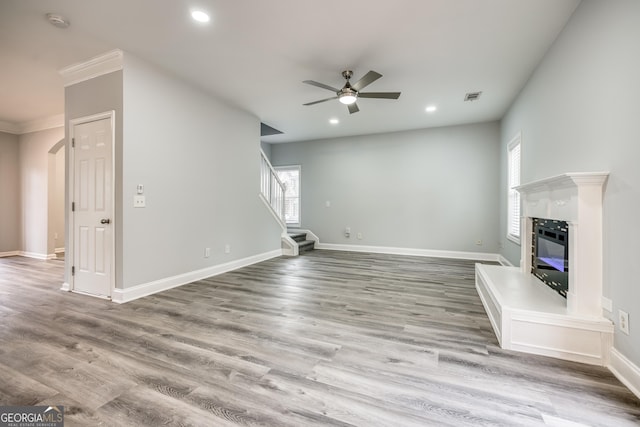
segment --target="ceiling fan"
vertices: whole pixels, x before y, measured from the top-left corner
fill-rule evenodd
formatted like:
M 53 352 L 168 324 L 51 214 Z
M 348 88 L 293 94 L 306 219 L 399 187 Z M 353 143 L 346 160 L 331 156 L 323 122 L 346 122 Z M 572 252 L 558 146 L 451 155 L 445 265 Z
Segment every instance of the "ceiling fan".
M 350 113 L 352 114 L 359 111 L 356 101 L 359 98 L 397 99 L 398 99 L 401 93 L 399 92 L 359 92 L 364 88 L 383 76 L 375 71 L 370 71 L 354 84 L 350 84 L 350 79 L 354 73 L 350 70 L 346 70 L 342 72 L 342 76 L 346 79 L 346 83 L 342 89 L 338 89 L 312 80 L 305 80 L 304 83 L 336 92 L 336 96 L 304 104 L 303 105 L 307 106 L 316 104 L 335 99 L 339 99 L 339 101 L 347 106 Z

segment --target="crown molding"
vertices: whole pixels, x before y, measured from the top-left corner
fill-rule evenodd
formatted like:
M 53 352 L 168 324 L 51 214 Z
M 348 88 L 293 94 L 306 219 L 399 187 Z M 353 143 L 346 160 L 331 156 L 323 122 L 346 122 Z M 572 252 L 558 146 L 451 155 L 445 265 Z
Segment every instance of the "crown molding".
M 64 85 L 66 87 L 107 74 L 113 72 L 118 71 L 123 69 L 123 50 L 116 49 L 94 57 L 86 61 L 68 66 L 59 70 L 59 74 L 62 76 Z
M 23 134 L 57 128 L 64 126 L 64 113 L 40 119 L 19 123 L 15 123 L 3 121 L 0 121 L 0 132 L 4 132 L 18 135 Z
M 21 134 L 40 131 L 50 129 L 56 128 L 63 127 L 65 123 L 65 118 L 64 114 L 58 114 L 50 117 L 24 122 L 20 124 Z
M 8 133 L 13 134 L 21 134 L 20 129 L 21 129 L 19 125 L 15 123 L 3 121 L 0 121 L 0 132 Z

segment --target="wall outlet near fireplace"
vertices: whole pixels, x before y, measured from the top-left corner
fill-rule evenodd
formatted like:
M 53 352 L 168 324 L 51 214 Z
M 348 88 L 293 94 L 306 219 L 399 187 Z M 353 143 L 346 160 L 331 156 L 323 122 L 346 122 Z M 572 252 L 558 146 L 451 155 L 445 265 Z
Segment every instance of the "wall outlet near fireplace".
M 621 331 L 626 334 L 629 335 L 629 317 L 628 313 L 622 310 L 619 310 L 618 326 Z

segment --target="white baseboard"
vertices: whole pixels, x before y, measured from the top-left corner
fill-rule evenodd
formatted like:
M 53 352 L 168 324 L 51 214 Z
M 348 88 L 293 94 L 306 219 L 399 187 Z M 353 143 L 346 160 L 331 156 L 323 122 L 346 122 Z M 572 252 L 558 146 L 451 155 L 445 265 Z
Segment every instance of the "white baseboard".
M 616 349 L 612 347 L 610 357 L 610 362 L 609 369 L 636 397 L 640 398 L 640 368 L 634 364 L 623 355 Z
M 8 251 L 6 252 L 0 252 L 0 258 L 3 257 L 19 256 L 20 255 L 20 251 Z
M 55 248 L 54 250 L 55 254 L 64 253 L 65 251 L 65 247 L 58 247 L 60 248 Z
M 125 303 L 143 297 L 206 278 L 214 276 L 263 261 L 277 257 L 282 255 L 282 249 L 279 249 L 214 266 L 186 273 L 123 289 L 115 289 L 112 298 L 113 302 L 120 303 Z
M 458 251 L 436 250 L 409 248 L 404 248 L 377 246 L 353 245 L 320 243 L 316 245 L 316 249 L 356 252 L 381 253 L 381 254 L 402 255 L 427 257 L 446 258 L 485 261 L 492 261 L 499 262 L 499 254 L 491 253 L 469 252 Z
M 18 254 L 20 256 L 36 259 L 43 260 L 51 260 L 56 258 L 56 254 L 45 254 L 30 252 L 23 251 L 19 251 Z
M 71 289 L 70 284 L 66 282 L 64 282 L 59 290 L 69 292 Z

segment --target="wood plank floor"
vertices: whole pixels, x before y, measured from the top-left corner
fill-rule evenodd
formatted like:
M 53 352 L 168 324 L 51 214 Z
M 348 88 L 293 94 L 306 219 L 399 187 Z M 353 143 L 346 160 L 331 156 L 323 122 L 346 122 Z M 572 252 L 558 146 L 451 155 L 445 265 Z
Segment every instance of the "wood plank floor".
M 296 258 L 278 258 L 121 305 L 60 291 L 63 264 L 59 261 L 39 261 L 17 257 L 0 259 L 0 405 L 65 405 L 67 426 L 156 426 L 160 425 L 233 426 L 640 426 L 640 402 L 607 369 L 501 350 L 474 287 L 474 262 L 466 261 L 315 250 Z

